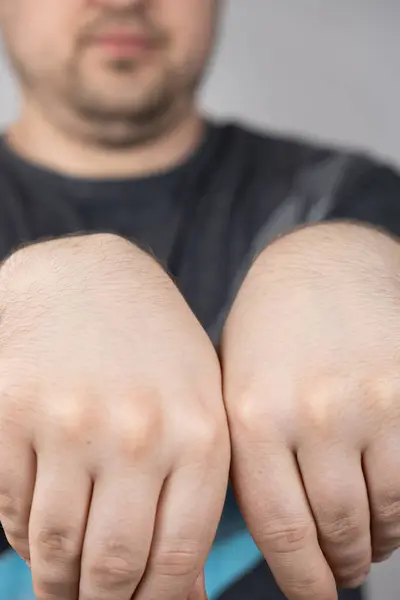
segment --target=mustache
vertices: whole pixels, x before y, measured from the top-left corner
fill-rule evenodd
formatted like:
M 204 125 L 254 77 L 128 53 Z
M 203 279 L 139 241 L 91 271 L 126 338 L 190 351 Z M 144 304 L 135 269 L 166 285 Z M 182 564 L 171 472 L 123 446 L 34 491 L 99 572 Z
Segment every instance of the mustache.
M 100 15 L 88 23 L 83 26 L 78 35 L 78 45 L 83 46 L 89 44 L 95 39 L 113 30 L 121 30 L 134 33 L 144 38 L 151 44 L 155 46 L 165 45 L 168 40 L 166 32 L 159 27 L 146 16 L 132 9 L 124 9 L 117 11 L 109 11 Z

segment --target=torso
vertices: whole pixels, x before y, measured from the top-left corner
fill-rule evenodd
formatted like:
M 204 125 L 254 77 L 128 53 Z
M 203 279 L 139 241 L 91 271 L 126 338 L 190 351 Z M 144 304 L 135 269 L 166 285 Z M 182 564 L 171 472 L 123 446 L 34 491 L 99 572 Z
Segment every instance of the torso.
M 357 158 L 295 142 L 276 139 L 250 132 L 235 126 L 218 127 L 210 124 L 204 144 L 185 164 L 170 172 L 139 180 L 93 181 L 68 178 L 19 159 L 7 146 L 4 140 L 0 143 L 0 260 L 22 244 L 80 232 L 112 232 L 126 237 L 150 251 L 165 267 L 174 279 L 195 314 L 217 346 L 226 315 L 244 276 L 257 253 L 275 237 L 303 222 L 332 218 L 349 218 L 370 221 L 400 235 L 400 179 L 394 171 L 375 165 L 365 158 Z M 243 527 L 230 495 L 220 533 L 226 536 L 233 525 Z

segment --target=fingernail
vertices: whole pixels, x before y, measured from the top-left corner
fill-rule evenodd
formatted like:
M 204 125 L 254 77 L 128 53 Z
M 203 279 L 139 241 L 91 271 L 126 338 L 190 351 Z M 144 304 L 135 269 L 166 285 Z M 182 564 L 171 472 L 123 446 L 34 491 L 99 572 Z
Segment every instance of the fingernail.
M 384 562 L 392 557 L 393 553 L 394 552 L 387 552 L 389 553 L 382 554 L 375 557 L 374 556 L 373 562 L 377 564 Z
M 344 589 L 354 589 L 358 588 L 364 584 L 370 573 L 370 569 L 367 571 L 362 575 L 353 579 L 344 580 L 340 580 L 340 587 Z

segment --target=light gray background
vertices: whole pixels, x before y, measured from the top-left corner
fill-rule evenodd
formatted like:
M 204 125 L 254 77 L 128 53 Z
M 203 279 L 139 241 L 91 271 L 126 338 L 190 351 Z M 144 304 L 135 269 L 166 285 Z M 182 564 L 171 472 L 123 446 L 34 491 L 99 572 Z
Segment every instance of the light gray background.
M 395 0 L 235 0 L 229 0 L 223 39 L 208 83 L 203 94 L 203 104 L 211 113 L 225 117 L 237 117 L 271 129 L 317 137 L 325 141 L 353 146 L 370 151 L 400 165 L 400 146 L 398 113 L 400 105 L 400 84 L 399 69 L 400 47 L 400 2 Z M 400 561 L 396 557 L 384 565 L 374 568 L 369 587 L 371 599 L 398 600 L 400 585 Z M 0 54 L 0 125 L 7 123 L 17 112 L 17 96 L 9 73 Z

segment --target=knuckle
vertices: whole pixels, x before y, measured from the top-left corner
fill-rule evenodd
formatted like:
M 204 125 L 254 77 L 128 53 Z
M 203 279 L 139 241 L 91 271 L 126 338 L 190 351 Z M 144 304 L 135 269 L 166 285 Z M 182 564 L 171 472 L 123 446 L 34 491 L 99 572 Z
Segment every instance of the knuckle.
M 98 427 L 101 421 L 102 411 L 99 411 L 99 399 L 97 395 L 93 394 L 91 390 L 81 388 L 64 394 L 59 400 L 57 404 L 51 401 L 47 403 L 44 408 L 46 415 L 46 421 L 50 423 L 52 429 L 55 433 L 57 439 L 63 444 L 69 446 L 79 444 L 94 430 Z
M 182 434 L 182 442 L 185 459 L 195 462 L 204 462 L 220 454 L 229 446 L 229 442 L 223 426 L 212 416 L 203 413 L 199 412 L 191 416 L 187 423 L 185 430 Z
M 131 407 L 126 407 L 122 406 L 115 412 L 111 427 L 113 436 L 117 441 L 121 454 L 131 461 L 136 462 L 146 458 L 158 447 L 163 435 L 164 421 L 158 397 L 151 393 L 145 397 L 141 396 L 140 410 L 137 406 Z
M 256 401 L 258 394 L 252 387 L 242 390 L 236 397 L 229 410 L 231 420 L 235 428 L 239 431 L 241 435 L 252 435 L 259 430 L 267 421 L 266 416 L 265 404 Z
M 110 591 L 114 593 L 130 585 L 134 582 L 138 582 L 142 578 L 144 571 L 144 567 L 140 566 L 131 559 L 113 554 L 107 554 L 97 558 L 89 570 L 90 575 L 90 579 L 93 583 L 96 589 Z
M 2 520 L 5 519 L 8 521 L 13 521 L 18 520 L 21 512 L 19 504 L 16 498 L 8 492 L 4 491 L 0 491 L 0 517 Z
M 272 548 L 273 551 L 278 554 L 286 554 L 298 551 L 306 546 L 316 536 L 315 525 L 311 522 L 297 521 L 293 520 L 289 522 L 270 523 L 268 527 L 265 527 L 260 536 L 262 544 Z
M 326 582 L 320 575 L 314 571 L 310 571 L 292 583 L 290 589 L 291 597 L 301 600 L 310 600 L 310 598 L 321 600 L 327 600 L 333 597 L 328 592 Z
M 354 397 L 354 391 L 352 388 L 352 382 L 335 372 L 326 372 L 316 376 L 315 374 L 310 378 L 306 378 L 302 385 L 300 396 L 303 409 L 307 435 L 311 432 L 319 437 L 327 435 L 330 437 L 338 430 L 338 421 L 341 417 L 340 411 L 336 409 L 337 405 L 336 398 L 343 398 Z
M 60 562 L 74 563 L 80 558 L 80 539 L 78 533 L 72 529 L 52 528 L 47 527 L 41 530 L 37 538 L 36 544 L 38 552 L 43 559 L 47 562 Z
M 11 533 L 7 530 L 5 530 L 5 534 L 8 541 L 10 545 L 14 550 L 22 559 L 26 560 L 30 560 L 30 551 L 28 537 L 27 533 L 21 531 L 17 533 Z
M 378 522 L 382 526 L 387 526 L 400 521 L 400 498 L 396 496 L 390 495 L 388 498 L 387 494 L 378 504 L 376 509 L 374 511 L 374 520 Z
M 359 538 L 362 531 L 362 524 L 358 516 L 354 514 L 342 512 L 340 512 L 335 515 L 331 515 L 331 520 L 325 522 L 320 524 L 321 535 L 325 543 L 327 543 L 334 546 L 347 544 L 351 541 Z
M 212 418 L 208 418 L 204 415 L 196 420 L 193 433 L 193 439 L 195 446 L 200 452 L 200 453 L 208 456 L 209 452 L 213 452 L 220 441 L 220 430 L 216 422 Z
M 390 421 L 393 422 L 393 416 L 399 414 L 397 398 L 398 400 L 400 389 L 400 378 L 398 374 L 398 365 L 396 364 L 393 366 L 389 367 L 384 376 L 376 377 L 369 380 L 368 385 L 368 389 L 369 393 L 367 397 L 369 406 L 376 413 L 378 408 L 382 418 L 389 417 Z
M 84 427 L 82 415 L 74 414 L 74 415 L 70 413 L 69 415 L 63 415 L 62 419 L 58 419 L 58 421 L 53 429 L 56 433 L 57 440 L 59 440 L 64 446 L 68 446 L 82 443 L 83 435 L 87 436 L 88 430 Z
M 10 545 L 23 559 L 29 559 L 28 527 L 28 524 L 23 522 L 21 515 L 23 514 L 14 498 L 5 492 L 0 495 L 0 518 L 5 534 Z
M 156 572 L 163 576 L 180 577 L 186 577 L 195 572 L 197 565 L 199 556 L 198 551 L 195 547 L 191 547 L 180 544 L 179 547 L 176 543 L 173 547 L 164 547 L 155 555 L 153 565 Z
M 2 521 L 2 524 L 6 535 L 11 545 L 15 548 L 16 545 L 20 545 L 27 542 L 28 536 L 28 527 L 24 526 L 20 523 L 13 521 L 6 522 Z
M 51 600 L 62 597 L 67 586 L 71 588 L 71 582 L 66 580 L 66 577 L 59 572 L 46 571 L 46 572 L 35 573 L 34 578 L 36 596 L 37 600 Z
M 370 562 L 361 562 L 361 563 L 338 568 L 333 570 L 335 578 L 341 587 L 357 587 L 363 583 L 367 577 L 368 573 L 370 569 Z

